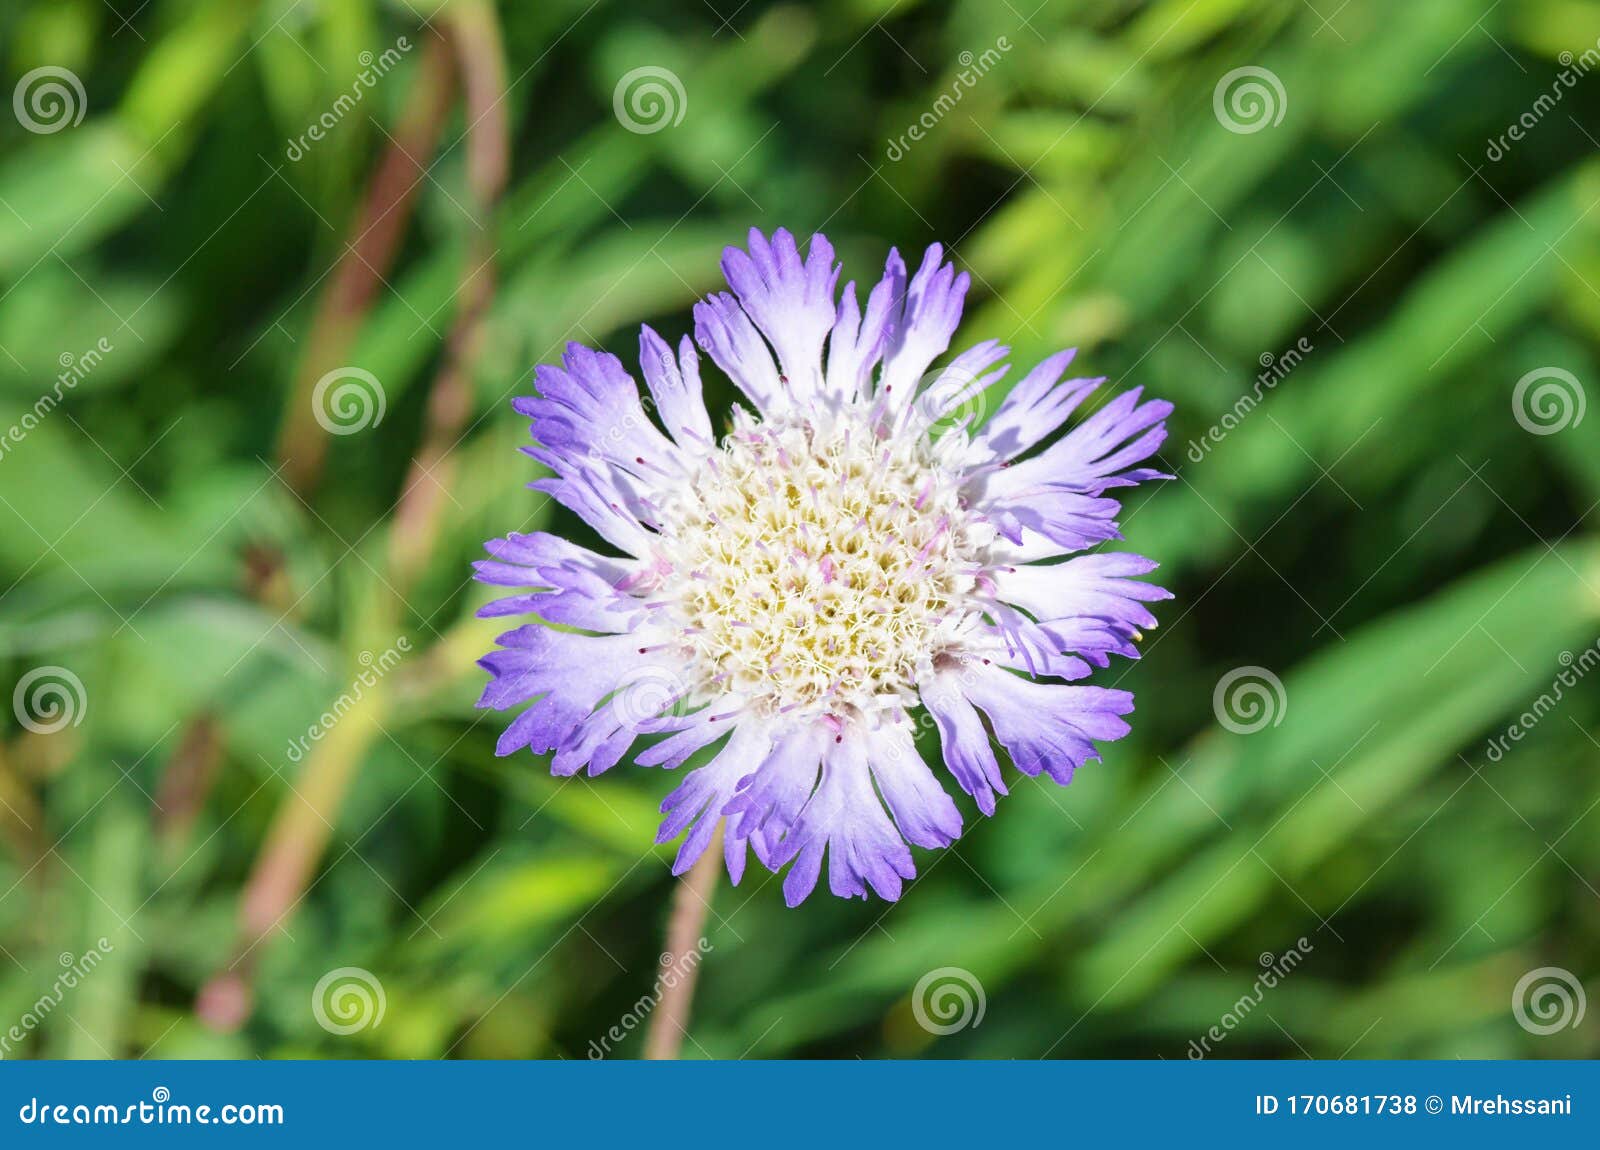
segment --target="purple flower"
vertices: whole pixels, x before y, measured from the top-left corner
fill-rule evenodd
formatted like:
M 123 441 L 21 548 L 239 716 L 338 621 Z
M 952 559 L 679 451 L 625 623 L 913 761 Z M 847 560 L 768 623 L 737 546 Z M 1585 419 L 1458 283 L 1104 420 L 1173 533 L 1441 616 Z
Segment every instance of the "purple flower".
M 803 260 L 791 234 L 750 232 L 748 250 L 728 248 L 721 263 L 730 288 L 695 305 L 696 337 L 673 348 L 647 326 L 640 333 L 640 363 L 649 405 L 618 358 L 570 343 L 561 366 L 538 367 L 535 397 L 516 400 L 539 446 L 524 449 L 555 474 L 532 484 L 580 515 L 617 554 L 599 554 L 544 532 L 491 540 L 478 579 L 518 590 L 480 613 L 542 617 L 505 633 L 481 663 L 492 675 L 479 706 L 517 710 L 496 751 L 552 753 L 555 774 L 601 773 L 619 762 L 640 736 L 658 736 L 634 761 L 675 770 L 698 750 L 721 745 L 667 797 L 658 842 L 686 834 L 673 870 L 687 870 L 724 823 L 726 866 L 737 883 L 750 851 L 774 873 L 788 864 L 784 896 L 795 906 L 815 887 L 825 854 L 835 895 L 896 898 L 915 872 L 909 846 L 946 847 L 962 833 L 962 815 L 914 744 L 915 707 L 937 728 L 945 769 L 987 816 L 1006 789 L 994 742 L 1020 772 L 1064 783 L 1107 742 L 1127 733 L 1130 692 L 1068 683 L 1136 650 L 1135 639 L 1156 622 L 1145 605 L 1170 595 L 1138 579 L 1157 565 L 1135 554 L 1080 551 L 1119 537 L 1114 490 L 1163 475 L 1140 465 L 1160 447 L 1171 405 L 1125 392 L 1037 451 L 1104 380 L 1064 377 L 1074 352 L 1056 353 L 1024 376 L 984 420 L 988 390 L 1005 375 L 1005 347 L 982 342 L 931 371 L 955 333 L 969 281 L 931 247 L 913 276 L 895 251 L 862 309 L 854 282 L 839 292 L 832 245 L 816 234 Z M 719 441 L 703 404 L 699 346 L 748 398 Z

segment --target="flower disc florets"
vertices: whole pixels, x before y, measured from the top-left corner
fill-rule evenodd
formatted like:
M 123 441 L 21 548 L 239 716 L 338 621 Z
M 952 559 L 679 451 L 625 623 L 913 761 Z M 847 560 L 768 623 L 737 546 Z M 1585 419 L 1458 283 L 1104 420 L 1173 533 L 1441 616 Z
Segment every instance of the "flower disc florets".
M 1018 772 L 1064 783 L 1107 742 L 1127 734 L 1128 691 L 1075 684 L 1116 655 L 1137 658 L 1136 640 L 1157 622 L 1144 604 L 1169 596 L 1140 578 L 1156 566 L 1143 556 L 1094 550 L 1118 535 L 1116 491 L 1161 475 L 1142 464 L 1162 443 L 1170 405 L 1124 391 L 1047 444 L 1104 380 L 1065 377 L 1072 351 L 1046 357 L 987 410 L 1009 350 L 989 340 L 935 368 L 958 325 L 968 282 L 933 246 L 913 276 L 895 251 L 863 304 L 852 282 L 839 291 L 832 247 L 818 234 L 803 260 L 792 235 L 783 230 L 723 255 L 730 293 L 714 293 L 695 306 L 695 335 L 672 348 L 648 327 L 641 331 L 639 365 L 652 405 L 617 357 L 571 343 L 560 364 L 539 367 L 533 396 L 516 400 L 538 446 L 524 449 L 552 473 L 535 482 L 605 541 L 600 552 L 545 531 L 491 540 L 478 579 L 519 591 L 483 606 L 481 615 L 538 617 L 499 636 L 481 706 L 517 710 L 496 751 L 548 753 L 555 774 L 607 771 L 647 737 L 634 762 L 673 770 L 701 756 L 665 801 L 658 842 L 685 835 L 673 869 L 689 868 L 723 827 L 727 869 L 738 882 L 750 852 L 783 878 L 791 906 L 812 892 L 825 858 L 834 894 L 896 898 L 916 870 L 908 844 L 937 849 L 959 837 L 963 816 L 918 749 L 917 728 L 936 727 L 944 768 L 986 816 L 1007 791 L 996 746 Z M 750 400 L 719 440 L 702 398 L 702 353 Z
M 680 494 L 663 505 L 660 550 L 665 563 L 658 591 L 679 623 L 703 693 L 734 692 L 764 714 L 802 718 L 829 715 L 841 722 L 915 701 L 914 685 L 964 617 L 985 530 L 960 506 L 959 477 L 938 467 L 926 440 L 883 438 L 866 419 L 850 414 L 811 422 L 786 418 L 767 424 L 741 418 L 720 449 L 706 458 Z

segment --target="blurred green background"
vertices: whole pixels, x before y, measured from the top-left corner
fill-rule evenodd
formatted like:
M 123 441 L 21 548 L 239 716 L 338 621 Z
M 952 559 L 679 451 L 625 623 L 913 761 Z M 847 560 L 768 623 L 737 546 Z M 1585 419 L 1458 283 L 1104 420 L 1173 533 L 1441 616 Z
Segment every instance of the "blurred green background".
M 572 338 L 634 358 L 639 323 L 682 335 L 695 297 L 720 286 L 718 255 L 753 225 L 829 232 L 851 278 L 875 282 L 887 247 L 945 242 L 974 282 L 960 344 L 997 337 L 1022 365 L 1074 344 L 1082 366 L 1178 404 L 1163 460 L 1178 478 L 1131 495 L 1126 532 L 1176 593 L 1138 663 L 1097 676 L 1137 692 L 1136 729 L 1066 789 L 1029 779 L 948 853 L 917 852 L 921 876 L 897 906 L 816 897 L 792 912 L 764 871 L 717 891 L 685 1057 L 1183 1057 L 1229 1014 L 1215 1057 L 1586 1057 L 1600 1052 L 1600 1008 L 1577 1016 L 1600 976 L 1600 674 L 1600 551 L 1587 523 L 1600 498 L 1600 413 L 1590 413 L 1600 321 L 1600 87 L 1600 4 L 1581 0 L 1083 0 L 780 4 L 732 0 L 404 3 L 392 0 L 13 0 L 0 14 L 0 432 L 0 723 L 0 1030 L 20 1024 L 5 1057 L 583 1057 L 652 990 L 675 881 L 652 837 L 671 778 L 639 767 L 557 782 L 542 760 L 491 754 L 503 717 L 472 709 L 497 623 L 472 618 L 488 594 L 466 578 L 483 538 L 568 522 L 524 484 L 536 475 L 509 400 Z M 919 1023 L 918 980 L 956 966 L 985 1010 L 948 1034 Z M 384 1007 L 343 1034 L 313 993 L 345 967 L 365 972 Z M 1553 1027 L 1513 1007 L 1519 980 L 1548 966 L 1568 998 Z M 320 379 L 355 367 L 377 381 L 337 413 Z M 1263 963 L 1294 949 L 1303 958 L 1276 986 L 1259 990 Z M 1217 688 L 1242 667 L 1265 693 L 1233 699 Z

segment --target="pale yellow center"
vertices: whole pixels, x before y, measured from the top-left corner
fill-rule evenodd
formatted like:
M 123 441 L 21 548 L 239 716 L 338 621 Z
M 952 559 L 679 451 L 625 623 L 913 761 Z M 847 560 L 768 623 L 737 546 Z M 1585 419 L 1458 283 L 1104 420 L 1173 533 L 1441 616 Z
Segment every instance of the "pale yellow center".
M 663 513 L 664 557 L 671 570 L 660 587 L 676 614 L 704 691 L 737 693 L 767 713 L 807 712 L 845 717 L 909 698 L 915 681 L 960 620 L 977 549 L 952 476 L 938 467 L 923 439 L 880 440 L 862 418 L 841 417 L 820 428 L 801 421 L 758 424 L 743 421 Z

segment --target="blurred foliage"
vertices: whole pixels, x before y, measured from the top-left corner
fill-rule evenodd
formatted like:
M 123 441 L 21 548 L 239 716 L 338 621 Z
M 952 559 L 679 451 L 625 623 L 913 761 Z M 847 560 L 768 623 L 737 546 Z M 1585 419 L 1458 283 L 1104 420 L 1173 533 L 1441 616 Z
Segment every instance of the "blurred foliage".
M 572 338 L 632 356 L 639 322 L 676 337 L 748 225 L 828 230 L 851 277 L 874 280 L 886 248 L 944 241 L 975 282 L 960 340 L 1003 339 L 1023 365 L 1068 344 L 1092 370 L 1178 403 L 1165 463 L 1179 478 L 1131 497 L 1126 532 L 1177 593 L 1139 663 L 1099 677 L 1137 692 L 1136 730 L 1066 789 L 1028 780 L 951 852 L 917 855 L 922 876 L 894 907 L 817 898 L 791 912 L 764 871 L 717 895 L 687 1056 L 1184 1057 L 1278 955 L 1307 939 L 1309 958 L 1215 1048 L 1219 1056 L 1595 1056 L 1600 1015 L 1546 1037 L 1519 1028 L 1510 1001 L 1524 971 L 1557 965 L 1600 991 L 1600 711 L 1586 682 L 1497 762 L 1486 749 L 1600 633 L 1600 555 L 1586 522 L 1600 498 L 1600 417 L 1534 436 L 1513 418 L 1512 385 L 1531 370 L 1559 365 L 1593 391 L 1600 315 L 1600 77 L 1583 74 L 1496 163 L 1490 148 L 1600 36 L 1600 4 L 1581 0 L 1085 0 L 784 4 L 331 0 L 19 0 L 0 9 L 0 67 L 9 93 L 37 67 L 67 69 L 83 84 L 82 120 L 42 134 L 0 115 L 0 429 L 19 425 L 70 359 L 110 349 L 0 460 L 0 683 L 59 666 L 84 684 L 75 722 L 47 734 L 9 723 L 0 753 L 0 1031 L 30 1010 L 68 960 L 107 939 L 110 956 L 10 1052 L 46 1056 L 580 1057 L 651 988 L 673 885 L 654 810 L 673 780 L 642 768 L 556 781 L 543 762 L 491 753 L 502 719 L 472 708 L 493 634 L 467 566 L 486 537 L 560 521 L 534 492 L 510 398 Z M 384 418 L 356 435 L 327 436 L 309 419 L 310 383 L 353 364 L 382 381 Z M 320 977 L 347 965 L 373 971 L 387 995 L 383 1023 L 346 1038 L 319 1028 L 309 1001 Z M 970 969 L 988 997 L 982 1025 L 939 1038 L 916 1024 L 910 994 L 924 972 Z M 1212 690 L 1236 666 L 1270 668 L 1286 688 L 1277 724 L 1243 735 L 1218 725 Z M 633 133 L 612 109 L 618 78 L 647 65 L 681 78 L 682 122 Z M 1223 75 L 1249 65 L 1282 82 L 1279 122 L 1227 131 L 1212 98 Z M 1189 456 L 1274 356 L 1311 349 L 1222 442 Z M 290 748 L 400 639 L 411 648 L 301 760 Z M 401 36 L 398 61 L 296 159 L 294 145 Z M 956 77 L 989 49 L 999 57 L 967 88 Z

